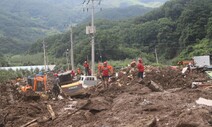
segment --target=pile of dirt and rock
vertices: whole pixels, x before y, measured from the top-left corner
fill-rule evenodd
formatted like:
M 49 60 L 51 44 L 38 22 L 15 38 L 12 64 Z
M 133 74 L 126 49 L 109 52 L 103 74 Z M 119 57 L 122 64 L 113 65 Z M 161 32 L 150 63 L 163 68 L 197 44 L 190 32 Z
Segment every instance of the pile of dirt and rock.
M 186 75 L 182 75 L 181 70 L 179 69 L 172 69 L 171 67 L 161 68 L 157 68 L 151 69 L 151 66 L 150 69 L 147 69 L 146 76 L 145 80 L 151 80 L 157 83 L 163 87 L 165 89 L 175 88 L 184 87 L 191 88 L 191 84 L 197 80 L 201 80 L 206 81 L 208 80 L 208 77 L 203 73 L 201 73 L 193 72 Z
M 88 98 L 80 99 L 76 99 L 77 103 L 73 108 L 62 113 L 53 121 L 49 121 L 41 125 L 44 126 L 55 126 L 65 127 L 69 126 L 76 127 L 97 127 L 101 126 L 116 127 L 164 127 L 166 126 L 183 127 L 187 126 L 192 127 L 207 127 L 211 126 L 211 121 L 212 117 L 211 108 L 203 105 L 196 104 L 195 101 L 200 97 L 212 99 L 212 93 L 207 91 L 204 92 L 199 90 L 193 89 L 170 89 L 164 92 L 153 92 L 147 87 L 140 84 L 136 84 L 131 86 L 122 86 L 118 88 L 111 87 L 107 90 L 97 90 Z
M 212 118 L 211 107 L 200 105 L 195 102 L 198 98 L 203 97 L 203 98 L 212 99 L 212 90 L 195 89 L 191 89 L 191 83 L 196 80 L 207 80 L 207 77 L 203 74 L 190 73 L 186 76 L 182 75 L 180 69 L 162 68 L 148 67 L 146 72 L 144 80 L 140 82 L 136 76 L 136 72 L 131 68 L 126 68 L 120 71 L 115 80 L 112 80 L 108 89 L 105 89 L 100 85 L 87 89 L 86 94 L 88 95 L 80 99 L 75 98 L 76 103 L 70 105 L 74 106 L 68 110 L 64 111 L 53 121 L 49 121 L 41 125 L 44 126 L 53 126 L 68 127 L 66 126 L 75 127 L 139 127 L 171 127 L 169 126 L 178 127 L 203 127 L 201 126 L 207 127 L 211 126 Z M 159 87 L 157 92 L 150 87 L 152 82 L 157 87 Z
M 20 97 L 21 99 L 21 95 L 16 89 L 17 87 L 12 84 L 8 83 L 6 84 L 0 84 L 0 101 L 1 99 L 0 107 L 4 107 L 10 104 L 14 104 L 16 102 L 14 101 L 19 101 Z
M 31 101 L 18 100 L 13 103 L 8 102 L 0 107 L 0 125 L 8 127 L 19 126 L 50 127 L 171 127 L 210 127 L 212 124 L 212 107 L 195 103 L 200 97 L 208 99 L 212 99 L 212 89 L 191 89 L 192 82 L 197 81 L 208 81 L 207 77 L 201 73 L 190 73 L 185 76 L 181 75 L 181 70 L 167 67 L 163 68 L 154 67 L 150 67 L 146 67 L 145 76 L 144 80 L 138 80 L 137 78 L 135 69 L 130 67 L 122 69 L 116 76 L 111 78 L 110 84 L 109 88 L 105 89 L 103 88 L 101 82 L 99 85 L 86 89 L 84 95 L 76 98 L 68 98 L 55 101 L 51 100 L 41 101 L 43 100 Z M 10 100 L 9 94 L 4 92 L 2 93 L 1 99 L 6 96 L 7 100 Z M 0 88 L 1 92 L 8 88 L 4 86 Z
M 29 121 L 33 119 L 48 113 L 48 111 L 44 109 L 46 109 L 45 103 L 42 101 L 37 99 L 35 99 L 39 101 L 34 101 L 34 99 L 28 98 L 27 100 L 26 96 L 27 92 L 26 94 L 20 93 L 21 92 L 17 89 L 18 87 L 14 84 L 12 84 L 8 82 L 7 84 L 0 84 L 0 127 L 5 127 L 3 126 L 10 127 L 14 127 L 23 125 Z M 27 93 L 31 95 L 36 93 L 33 92 L 31 93 Z
M 194 82 L 198 80 L 205 81 L 209 80 L 208 79 L 208 77 L 203 73 L 201 73 L 193 72 L 186 75 L 182 75 L 181 70 L 180 68 L 174 68 L 174 69 L 170 67 L 157 67 L 147 66 L 145 70 L 145 74 L 144 83 L 148 83 L 151 81 L 155 82 L 157 84 L 162 86 L 164 90 L 165 89 L 176 88 L 182 87 L 186 87 L 191 88 L 192 81 L 193 82 Z M 135 68 L 128 67 L 123 69 L 119 72 L 118 80 L 116 80 L 119 84 L 120 85 L 126 84 L 125 85 L 135 84 L 137 80 L 137 74 L 135 70 Z
M 26 123 L 40 116 L 43 116 L 43 114 L 47 114 L 48 112 L 45 111 L 45 105 L 41 103 L 33 102 L 28 103 L 24 102 L 20 102 L 13 105 L 9 105 L 4 108 L 2 108 L 0 113 L 2 117 L 1 116 L 1 120 L 5 126 L 12 127 L 24 125 Z

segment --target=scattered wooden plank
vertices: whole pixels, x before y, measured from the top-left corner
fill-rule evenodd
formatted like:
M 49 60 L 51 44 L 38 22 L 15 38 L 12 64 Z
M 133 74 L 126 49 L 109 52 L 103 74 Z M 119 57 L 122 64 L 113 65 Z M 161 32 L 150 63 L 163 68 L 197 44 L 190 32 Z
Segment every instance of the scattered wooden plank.
M 51 105 L 49 104 L 48 103 L 47 108 L 48 110 L 51 115 L 53 121 L 56 117 L 55 114 L 55 112 L 53 110 Z
M 26 127 L 33 123 L 37 121 L 37 119 L 34 119 L 25 124 L 20 127 Z

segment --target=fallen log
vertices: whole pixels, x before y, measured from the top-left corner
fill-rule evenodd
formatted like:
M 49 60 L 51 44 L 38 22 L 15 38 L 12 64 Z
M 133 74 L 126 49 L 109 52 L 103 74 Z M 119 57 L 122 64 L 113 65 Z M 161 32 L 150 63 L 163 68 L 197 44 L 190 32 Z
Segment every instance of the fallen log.
M 52 106 L 48 104 L 47 107 L 48 110 L 51 115 L 53 121 L 56 117 L 55 114 L 55 113 L 52 108 Z
M 155 92 L 159 92 L 163 91 L 163 88 L 157 84 L 153 81 L 150 81 L 146 86 L 151 89 L 151 90 Z

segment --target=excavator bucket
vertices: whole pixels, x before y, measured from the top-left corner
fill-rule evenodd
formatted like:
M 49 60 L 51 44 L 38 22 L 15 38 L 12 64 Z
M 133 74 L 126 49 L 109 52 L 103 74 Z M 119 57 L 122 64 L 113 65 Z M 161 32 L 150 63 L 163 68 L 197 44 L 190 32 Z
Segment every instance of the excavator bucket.
M 24 93 L 23 91 L 23 99 L 26 101 L 31 100 L 35 100 L 36 101 L 40 99 L 40 95 L 36 93 L 31 89 L 27 89 Z

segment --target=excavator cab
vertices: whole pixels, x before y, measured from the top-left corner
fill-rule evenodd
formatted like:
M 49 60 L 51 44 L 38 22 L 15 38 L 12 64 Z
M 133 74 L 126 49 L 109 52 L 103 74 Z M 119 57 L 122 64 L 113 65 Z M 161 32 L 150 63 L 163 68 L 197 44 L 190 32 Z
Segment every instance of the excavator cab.
M 29 77 L 27 78 L 28 86 L 31 86 L 31 89 L 35 92 L 42 92 L 47 90 L 47 86 L 46 88 L 47 82 L 47 76 L 45 75 L 37 75 L 33 77 Z
M 71 71 L 69 71 L 62 73 L 58 74 L 58 76 L 60 80 L 60 85 L 66 85 L 73 82 L 73 77 L 71 75 Z

